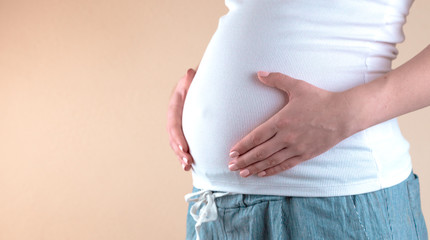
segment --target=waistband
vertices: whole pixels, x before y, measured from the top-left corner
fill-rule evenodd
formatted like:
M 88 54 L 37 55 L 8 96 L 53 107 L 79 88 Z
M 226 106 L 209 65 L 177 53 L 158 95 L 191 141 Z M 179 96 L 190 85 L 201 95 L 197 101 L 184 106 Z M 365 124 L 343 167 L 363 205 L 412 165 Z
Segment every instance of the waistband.
M 190 209 L 190 214 L 196 222 L 195 228 L 197 236 L 197 240 L 200 240 L 199 233 L 200 228 L 202 223 L 207 222 L 214 221 L 217 219 L 218 215 L 215 199 L 223 196 L 237 194 L 239 193 L 225 192 L 218 191 L 214 192 L 210 190 L 203 189 L 196 192 L 189 193 L 184 196 L 186 202 L 196 202 Z

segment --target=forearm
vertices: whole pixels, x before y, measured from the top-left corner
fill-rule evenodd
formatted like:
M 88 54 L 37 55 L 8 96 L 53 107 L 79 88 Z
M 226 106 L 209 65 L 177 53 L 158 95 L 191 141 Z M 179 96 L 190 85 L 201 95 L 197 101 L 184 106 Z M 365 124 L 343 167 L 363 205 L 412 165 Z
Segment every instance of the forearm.
M 351 135 L 357 132 L 382 122 L 430 105 L 430 45 L 417 55 L 404 64 L 381 77 L 376 79 L 371 82 L 361 85 L 340 93 L 345 101 L 346 106 L 350 123 L 349 130 Z

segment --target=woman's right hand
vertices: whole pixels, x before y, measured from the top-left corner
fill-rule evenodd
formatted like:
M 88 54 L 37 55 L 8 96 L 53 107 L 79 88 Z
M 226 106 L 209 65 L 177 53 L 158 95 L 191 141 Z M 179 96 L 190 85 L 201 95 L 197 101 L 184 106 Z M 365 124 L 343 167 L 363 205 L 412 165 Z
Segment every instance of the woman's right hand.
M 198 68 L 197 65 L 196 70 L 189 68 L 186 73 L 179 81 L 176 87 L 173 89 L 169 103 L 167 115 L 167 128 L 169 135 L 169 139 L 170 145 L 178 157 L 180 163 L 185 171 L 189 171 L 192 167 L 193 159 L 189 152 L 189 148 L 186 140 L 182 130 L 182 115 L 184 104 L 185 98 L 189 87 L 193 79 Z

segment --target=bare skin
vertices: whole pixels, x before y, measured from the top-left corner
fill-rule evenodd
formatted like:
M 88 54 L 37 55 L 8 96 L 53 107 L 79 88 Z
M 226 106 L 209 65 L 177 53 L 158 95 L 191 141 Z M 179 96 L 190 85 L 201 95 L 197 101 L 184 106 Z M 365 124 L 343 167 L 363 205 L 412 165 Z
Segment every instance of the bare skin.
M 171 97 L 169 102 L 167 116 L 167 130 L 169 134 L 169 143 L 171 147 L 174 151 L 177 156 L 179 161 L 182 166 L 183 170 L 188 171 L 192 168 L 193 159 L 189 151 L 189 147 L 182 130 L 182 112 L 187 92 L 192 81 L 198 68 L 198 65 L 195 70 L 191 68 L 187 70 L 186 74 L 179 80 L 177 85 L 172 91 Z
M 261 172 L 260 176 L 267 175 L 272 175 L 288 169 L 300 163 L 316 156 L 328 150 L 349 135 L 348 122 L 349 115 L 344 109 L 348 107 L 342 94 L 328 91 L 316 87 L 304 81 L 295 79 L 281 73 L 272 73 L 267 77 L 263 77 L 259 73 L 258 78 L 264 83 L 269 86 L 278 88 L 286 93 L 287 98 L 285 107 L 242 139 L 232 148 L 241 155 L 231 161 L 229 167 L 233 171 L 241 169 L 240 175 L 245 177 L 252 174 Z
M 417 55 L 398 68 L 368 83 L 350 89 L 343 92 L 330 92 L 319 88 L 303 81 L 295 79 L 281 73 L 272 73 L 267 77 L 258 76 L 260 81 L 271 87 L 275 87 L 286 92 L 289 99 L 284 108 L 244 137 L 231 148 L 229 166 L 230 170 L 239 172 L 243 178 L 255 174 L 261 177 L 271 176 L 290 169 L 298 164 L 323 153 L 344 139 L 362 130 L 382 122 L 430 105 L 430 45 Z

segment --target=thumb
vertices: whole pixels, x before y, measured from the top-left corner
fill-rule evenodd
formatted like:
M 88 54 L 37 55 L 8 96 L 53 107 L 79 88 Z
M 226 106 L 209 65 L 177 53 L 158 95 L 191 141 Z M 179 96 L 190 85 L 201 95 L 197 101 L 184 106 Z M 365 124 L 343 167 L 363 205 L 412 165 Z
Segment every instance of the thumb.
M 273 72 L 269 73 L 264 71 L 259 71 L 257 75 L 260 81 L 269 86 L 277 88 L 284 91 L 285 92 L 289 93 L 294 86 L 294 85 L 297 81 L 297 80 L 291 77 L 286 75 L 279 72 Z
M 195 76 L 196 72 L 197 71 L 191 68 L 189 68 L 186 73 L 184 77 L 185 78 L 184 81 L 184 86 L 187 90 L 188 89 Z
M 189 68 L 186 73 L 186 75 L 187 77 L 192 79 L 192 77 L 193 79 L 196 73 L 196 70 L 192 69 L 194 68 Z

